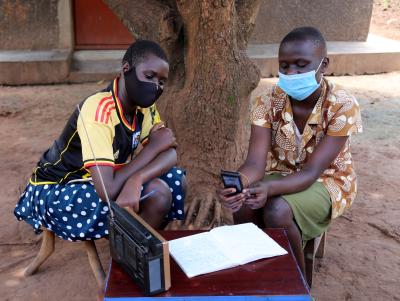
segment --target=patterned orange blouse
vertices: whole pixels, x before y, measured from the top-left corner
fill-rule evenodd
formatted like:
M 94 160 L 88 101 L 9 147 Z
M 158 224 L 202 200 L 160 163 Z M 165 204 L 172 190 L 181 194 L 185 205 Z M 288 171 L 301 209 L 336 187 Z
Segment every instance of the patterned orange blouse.
M 254 100 L 251 116 L 251 124 L 272 129 L 272 139 L 271 150 L 268 154 L 266 172 L 288 174 L 301 170 L 315 148 L 325 135 L 334 136 L 350 136 L 354 133 L 362 132 L 362 128 L 359 104 L 355 98 L 346 91 L 324 79 L 322 83 L 322 92 L 308 120 L 303 132 L 300 145 L 296 144 L 295 125 L 290 101 L 287 95 L 277 86 L 268 89 Z M 355 198 L 357 190 L 357 183 L 350 148 L 350 137 L 337 157 L 321 175 L 318 181 L 324 184 L 330 195 L 332 203 L 332 218 L 338 217 L 347 208 L 351 205 Z

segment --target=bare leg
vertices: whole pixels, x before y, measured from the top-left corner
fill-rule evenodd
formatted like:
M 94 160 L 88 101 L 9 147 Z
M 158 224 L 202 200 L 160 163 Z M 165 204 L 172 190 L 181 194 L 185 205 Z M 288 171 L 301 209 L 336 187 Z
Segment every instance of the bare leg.
M 258 210 L 254 210 L 250 208 L 245 205 L 243 205 L 237 212 L 233 213 L 234 224 L 239 224 L 244 223 L 251 222 L 255 223 L 258 227 L 264 228 L 264 224 L 262 218 L 262 213 L 260 209 Z
M 139 213 L 141 217 L 155 229 L 161 229 L 164 223 L 165 217 L 169 211 L 171 207 L 172 199 L 172 194 L 167 184 L 163 180 L 156 178 L 151 181 L 147 186 L 144 192 L 144 194 L 148 193 L 153 190 L 157 190 L 154 194 L 140 203 L 140 209 Z
M 287 202 L 283 198 L 279 197 L 274 197 L 268 200 L 264 208 L 264 212 L 263 216 L 265 225 L 266 227 L 275 228 L 283 228 L 287 230 L 288 236 L 289 241 L 299 266 L 304 276 L 305 274 L 305 266 L 304 255 L 302 247 L 302 243 L 301 234 L 294 220 L 294 217 L 291 208 Z

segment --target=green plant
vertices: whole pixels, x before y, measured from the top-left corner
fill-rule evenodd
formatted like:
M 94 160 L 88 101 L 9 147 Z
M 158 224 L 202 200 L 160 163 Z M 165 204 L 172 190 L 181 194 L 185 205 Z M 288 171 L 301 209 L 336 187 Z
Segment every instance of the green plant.
M 230 105 L 234 105 L 235 103 L 235 97 L 233 95 L 229 95 L 227 98 L 227 100 Z
M 390 6 L 390 0 L 383 0 L 383 10 L 387 10 Z

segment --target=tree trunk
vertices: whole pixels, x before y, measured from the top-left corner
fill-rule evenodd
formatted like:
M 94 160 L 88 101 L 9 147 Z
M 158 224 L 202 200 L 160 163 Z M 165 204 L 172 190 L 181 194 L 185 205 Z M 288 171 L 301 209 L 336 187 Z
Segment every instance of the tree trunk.
M 219 174 L 221 168 L 231 170 L 237 169 L 244 159 L 249 135 L 248 115 L 249 109 L 249 95 L 259 82 L 259 71 L 246 55 L 247 42 L 259 8 L 260 0 L 216 0 L 138 1 L 121 0 L 117 1 L 104 0 L 137 38 L 151 39 L 160 43 L 168 52 L 171 66 L 170 77 L 167 89 L 157 105 L 168 127 L 174 130 L 179 144 L 178 153 L 179 165 L 186 169 L 189 189 L 186 201 L 186 221 L 179 227 L 194 228 L 206 228 L 233 222 L 231 214 L 216 201 L 215 192 L 220 182 Z M 142 8 L 146 11 L 146 18 L 137 18 Z

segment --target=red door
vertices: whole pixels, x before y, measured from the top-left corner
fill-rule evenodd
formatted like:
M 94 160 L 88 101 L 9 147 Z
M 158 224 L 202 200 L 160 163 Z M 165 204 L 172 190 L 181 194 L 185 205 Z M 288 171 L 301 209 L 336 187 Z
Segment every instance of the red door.
M 128 30 L 111 10 L 100 0 L 74 0 L 74 15 L 75 49 L 125 49 L 135 40 Z

